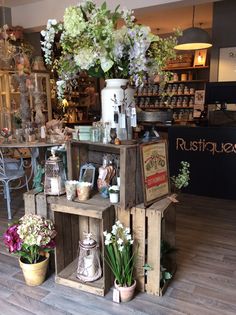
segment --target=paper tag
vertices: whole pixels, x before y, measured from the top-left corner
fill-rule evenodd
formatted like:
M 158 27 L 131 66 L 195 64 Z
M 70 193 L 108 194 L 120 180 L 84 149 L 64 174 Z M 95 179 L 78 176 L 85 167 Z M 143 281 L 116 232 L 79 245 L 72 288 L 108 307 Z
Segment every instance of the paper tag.
M 137 125 L 137 118 L 136 114 L 134 115 L 132 115 L 131 118 L 131 125 L 132 127 L 136 127 Z
M 114 288 L 113 291 L 113 302 L 118 303 L 120 303 L 120 294 L 119 290 L 118 290 Z
M 136 115 L 136 108 L 134 107 L 132 107 L 131 112 L 132 115 Z
M 168 199 L 172 201 L 174 203 L 178 203 L 179 202 L 175 197 L 175 195 L 170 195 L 172 196 L 168 196 Z
M 120 114 L 119 121 L 119 127 L 122 128 L 126 128 L 126 123 L 125 114 Z

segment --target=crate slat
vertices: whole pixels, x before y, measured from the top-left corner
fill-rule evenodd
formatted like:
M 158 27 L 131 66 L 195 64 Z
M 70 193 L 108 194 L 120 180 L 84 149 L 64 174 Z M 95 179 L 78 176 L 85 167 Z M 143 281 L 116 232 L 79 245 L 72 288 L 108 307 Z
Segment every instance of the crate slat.
M 145 290 L 144 279 L 144 267 L 143 267 L 145 263 L 145 232 L 146 216 L 146 212 L 144 208 L 132 208 L 131 213 L 132 211 L 133 219 L 133 236 L 135 240 L 138 240 L 138 253 L 136 261 L 135 273 L 134 273 L 136 281 L 137 281 L 137 289 L 142 292 L 146 291 Z
M 147 211 L 148 223 L 148 238 L 147 263 L 151 266 L 152 270 L 148 271 L 148 275 L 147 279 L 146 290 L 149 294 L 159 295 L 159 288 L 160 278 L 160 255 L 161 247 L 160 249 L 161 243 L 161 213 L 158 211 L 153 210 L 149 210 Z

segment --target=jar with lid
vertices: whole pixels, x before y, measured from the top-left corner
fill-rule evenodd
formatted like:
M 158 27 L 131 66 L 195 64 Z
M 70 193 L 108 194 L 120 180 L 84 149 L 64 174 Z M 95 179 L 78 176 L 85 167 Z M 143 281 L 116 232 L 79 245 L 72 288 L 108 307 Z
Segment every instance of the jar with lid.
M 95 124 L 91 127 L 90 134 L 90 138 L 91 142 L 100 142 L 101 135 L 100 128 Z

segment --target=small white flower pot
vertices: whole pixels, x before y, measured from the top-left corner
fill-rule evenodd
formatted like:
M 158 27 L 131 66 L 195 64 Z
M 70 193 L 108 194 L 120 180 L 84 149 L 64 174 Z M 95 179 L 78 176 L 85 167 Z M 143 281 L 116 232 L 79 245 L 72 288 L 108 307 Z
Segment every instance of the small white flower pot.
M 113 203 L 118 203 L 119 201 L 119 193 L 111 193 L 109 194 L 110 198 L 110 202 Z

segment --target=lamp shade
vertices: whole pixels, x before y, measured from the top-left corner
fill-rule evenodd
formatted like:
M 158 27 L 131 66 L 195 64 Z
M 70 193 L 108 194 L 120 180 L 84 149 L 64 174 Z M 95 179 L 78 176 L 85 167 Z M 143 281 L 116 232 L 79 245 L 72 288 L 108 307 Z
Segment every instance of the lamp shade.
M 177 50 L 191 50 L 204 49 L 208 48 L 212 46 L 209 34 L 204 30 L 200 28 L 195 27 L 191 27 L 183 31 L 183 35 L 178 39 L 178 43 L 174 48 Z

